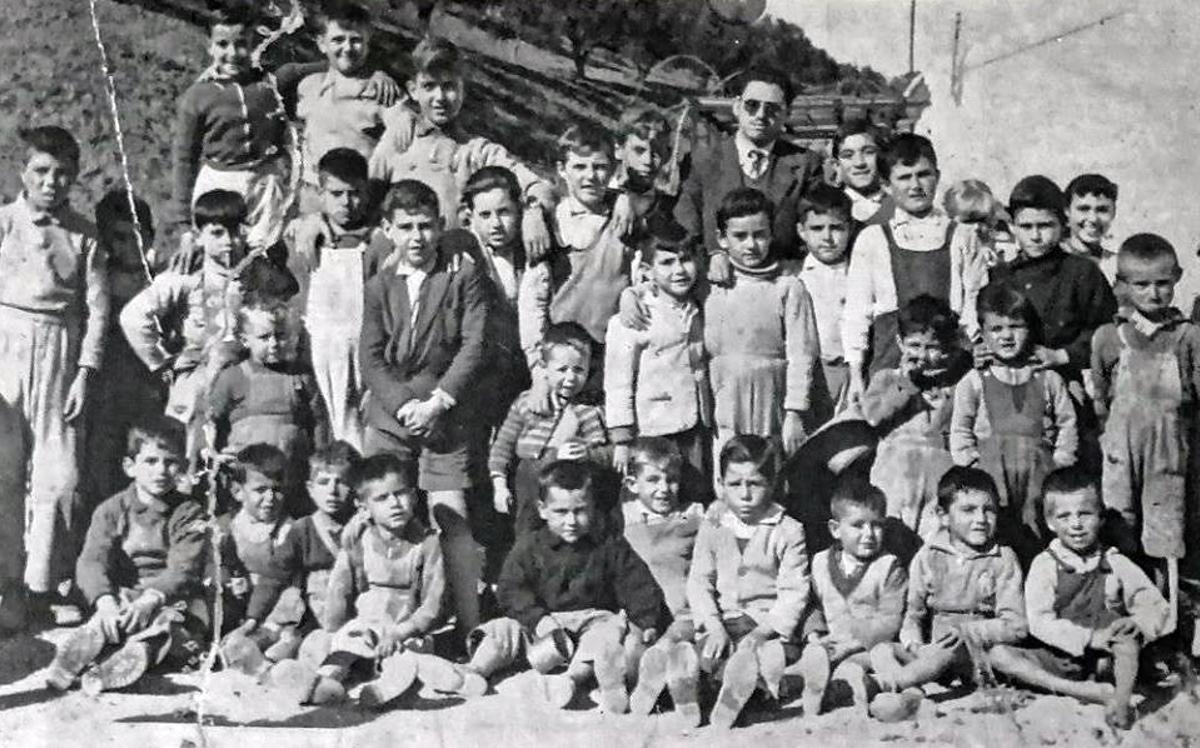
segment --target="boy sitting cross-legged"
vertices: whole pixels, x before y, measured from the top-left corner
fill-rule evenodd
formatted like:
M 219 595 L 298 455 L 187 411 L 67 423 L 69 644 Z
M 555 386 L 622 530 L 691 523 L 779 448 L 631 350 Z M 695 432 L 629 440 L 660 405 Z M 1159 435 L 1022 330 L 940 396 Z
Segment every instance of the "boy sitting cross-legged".
M 588 465 L 577 461 L 558 460 L 547 465 L 541 473 L 538 509 L 545 526 L 519 539 L 506 560 L 498 582 L 497 597 L 505 617 L 485 622 L 469 637 L 470 669 L 486 677 L 523 660 L 544 676 L 542 682 L 547 700 L 564 709 L 573 699 L 580 686 L 594 678 L 599 684 L 601 705 L 607 712 L 622 713 L 628 709 L 625 650 L 653 642 L 669 621 L 663 595 L 650 570 L 624 538 L 603 536 L 598 532 L 592 472 Z

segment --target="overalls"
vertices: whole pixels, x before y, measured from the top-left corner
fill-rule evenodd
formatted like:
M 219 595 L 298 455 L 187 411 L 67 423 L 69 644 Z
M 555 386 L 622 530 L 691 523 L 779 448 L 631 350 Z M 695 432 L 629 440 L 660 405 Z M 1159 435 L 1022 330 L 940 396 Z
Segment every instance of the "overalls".
M 898 518 L 909 528 L 924 538 L 938 529 L 939 523 L 935 512 L 937 485 L 941 477 L 953 464 L 947 444 L 952 395 L 949 389 L 940 387 L 922 394 L 924 401 L 920 410 L 880 440 L 869 480 L 885 492 L 887 499 L 887 516 Z

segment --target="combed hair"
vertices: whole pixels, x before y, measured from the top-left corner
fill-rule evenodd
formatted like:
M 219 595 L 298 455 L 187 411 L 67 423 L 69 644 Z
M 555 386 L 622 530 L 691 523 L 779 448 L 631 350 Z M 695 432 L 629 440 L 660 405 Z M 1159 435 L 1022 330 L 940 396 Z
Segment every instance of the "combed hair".
M 351 469 L 363 459 L 358 450 L 348 443 L 342 440 L 335 440 L 326 446 L 313 452 L 309 459 L 309 474 L 310 478 L 321 472 L 333 472 L 345 481 Z
M 325 0 L 322 7 L 315 16 L 315 25 L 318 32 L 323 33 L 327 30 L 330 24 L 335 23 L 342 27 L 360 29 L 364 27 L 370 31 L 372 20 L 369 11 L 361 5 L 350 0 Z
M 444 38 L 436 37 L 427 37 L 416 45 L 411 54 L 411 58 L 414 74 L 424 74 L 431 77 L 439 77 L 446 76 L 461 77 L 462 56 L 459 50 L 454 44 Z
M 393 184 L 389 189 L 382 206 L 383 215 L 390 218 L 400 211 L 411 213 L 430 213 L 435 216 L 441 216 L 438 197 L 435 191 L 425 183 L 417 180 L 407 179 Z
M 114 189 L 107 192 L 95 206 L 94 217 L 98 230 L 103 231 L 106 227 L 118 222 L 134 222 L 133 214 L 130 209 L 129 193 L 124 189 Z M 134 195 L 133 200 L 136 212 L 137 222 L 143 230 L 153 236 L 154 228 L 152 214 L 149 204 L 139 196 Z
M 853 118 L 845 121 L 838 127 L 831 145 L 831 154 L 836 158 L 845 140 L 854 135 L 866 135 L 870 137 L 878 148 L 882 151 L 887 146 L 887 132 L 864 118 Z
M 757 435 L 739 434 L 731 438 L 722 448 L 718 460 L 720 475 L 723 479 L 729 465 L 751 463 L 772 483 L 776 482 L 779 472 L 781 459 L 779 450 L 774 441 Z
M 164 414 L 151 416 L 139 420 L 131 426 L 127 434 L 125 455 L 133 460 L 147 444 L 154 444 L 174 455 L 183 456 L 186 449 L 186 428 L 181 422 Z
M 729 220 L 765 213 L 768 218 L 768 222 L 773 224 L 775 208 L 770 199 L 758 189 L 742 187 L 734 190 L 726 194 L 716 212 L 716 221 L 719 232 L 724 233 Z
M 1061 189 L 1050 179 L 1042 175 L 1032 175 L 1019 180 L 1012 190 L 1009 200 L 1009 214 L 1015 219 L 1019 210 L 1026 209 L 1045 210 L 1050 211 L 1058 216 L 1060 223 L 1065 223 L 1066 198 Z
M 954 183 L 946 192 L 943 199 L 943 205 L 947 213 L 959 223 L 982 223 L 990 225 L 1003 214 L 1003 207 L 985 182 L 975 179 L 967 179 Z
M 590 122 L 578 122 L 568 127 L 557 140 L 558 161 L 565 163 L 571 155 L 588 156 L 599 154 L 605 154 L 612 158 L 614 150 L 612 139 L 609 133 L 600 126 Z
M 668 472 L 678 475 L 682 468 L 683 458 L 678 446 L 672 441 L 664 437 L 657 436 L 639 437 L 631 444 L 629 467 L 629 475 L 638 476 L 643 468 L 653 465 L 662 465 Z
M 671 127 L 665 116 L 658 109 L 648 106 L 635 106 L 625 111 L 619 120 L 614 133 L 617 143 L 623 143 L 631 136 L 639 137 L 653 144 L 671 134 Z
M 830 500 L 830 509 L 832 516 L 836 519 L 843 519 L 850 507 L 857 507 L 869 510 L 878 514 L 882 517 L 886 515 L 886 496 L 882 490 L 863 477 L 859 476 L 846 476 L 837 482 Z
M 674 219 L 673 215 L 664 211 L 654 211 L 646 216 L 636 234 L 635 243 L 641 254 L 641 261 L 646 264 L 652 263 L 657 253 L 661 251 L 691 256 L 695 254 L 698 248 L 697 244 L 687 230 Z
M 402 479 L 404 487 L 415 490 L 416 486 L 415 466 L 393 453 L 384 452 L 356 461 L 350 468 L 344 477 L 347 483 L 356 494 L 360 494 L 363 486 L 370 482 L 380 480 L 389 476 L 396 475 Z
M 556 346 L 568 346 L 589 357 L 592 355 L 592 339 L 585 329 L 576 322 L 560 322 L 551 324 L 545 332 L 539 345 L 542 361 L 547 361 L 550 351 Z
M 539 486 L 539 502 L 545 502 L 550 489 L 556 489 L 566 491 L 584 491 L 590 500 L 594 499 L 593 488 L 593 470 L 587 462 L 572 460 L 555 460 L 541 469 L 538 476 Z
M 937 490 L 937 497 L 938 507 L 943 511 L 948 511 L 959 494 L 970 491 L 980 492 L 991 496 L 994 502 L 999 502 L 999 494 L 994 480 L 987 472 L 979 468 L 956 465 L 948 469 L 938 481 Z
M 989 284 L 980 291 L 976 304 L 977 317 L 981 322 L 985 313 L 1021 320 L 1025 322 L 1031 332 L 1039 327 L 1039 318 L 1035 308 L 1027 296 L 1008 284 L 1002 282 Z
M 81 152 L 79 144 L 72 134 L 64 128 L 52 125 L 47 125 L 28 128 L 18 128 L 18 136 L 30 150 L 49 154 L 60 161 L 71 164 L 77 168 L 81 159 Z
M 273 445 L 264 443 L 257 443 L 246 446 L 238 452 L 229 470 L 231 478 L 235 484 L 241 485 L 245 483 L 250 472 L 256 472 L 272 480 L 283 481 L 288 465 L 288 458 L 280 449 Z
M 927 294 L 921 294 L 911 300 L 900 309 L 897 318 L 899 333 L 901 337 L 928 332 L 932 332 L 937 340 L 946 345 L 953 345 L 958 340 L 958 317 L 945 301 Z
M 796 96 L 796 88 L 791 78 L 779 69 L 763 65 L 758 65 L 749 69 L 739 76 L 736 91 L 737 97 L 743 95 L 747 87 L 754 82 L 759 82 L 778 87 L 782 90 L 784 98 L 784 108 L 788 107 Z
M 339 147 L 326 152 L 318 161 L 317 169 L 320 177 L 331 176 L 348 183 L 366 183 L 369 176 L 368 162 L 362 154 L 351 148 Z
M 522 190 L 516 175 L 510 170 L 501 166 L 486 166 L 473 173 L 468 179 L 462 190 L 462 204 L 472 209 L 474 200 L 478 195 L 498 189 L 505 191 L 519 208 L 522 204 Z
M 206 28 L 210 35 L 216 26 L 244 26 L 248 32 L 255 27 L 258 19 L 250 4 L 242 0 L 208 0 L 209 11 Z
M 852 214 L 852 205 L 850 197 L 842 190 L 827 184 L 822 183 L 807 191 L 799 201 L 797 207 L 797 220 L 802 224 L 811 212 L 821 215 L 837 214 L 849 221 Z
M 1092 195 L 1097 195 L 1108 198 L 1115 203 L 1118 198 L 1118 186 L 1104 175 L 1088 173 L 1077 176 L 1069 182 L 1065 191 L 1069 202 L 1071 198 Z
M 1048 519 L 1053 509 L 1053 502 L 1050 498 L 1056 494 L 1067 494 L 1085 491 L 1091 491 L 1096 497 L 1097 505 L 1101 504 L 1099 496 L 1100 488 L 1095 476 L 1088 470 L 1077 465 L 1058 468 L 1048 473 L 1042 484 L 1043 512 Z
M 923 136 L 911 133 L 901 133 L 888 141 L 880 153 L 878 164 L 878 171 L 882 180 L 887 181 L 893 168 L 898 165 L 913 166 L 923 158 L 928 159 L 931 165 L 936 169 L 938 165 L 936 152 L 932 143 L 929 139 Z
M 1170 258 L 1178 266 L 1178 259 L 1176 251 L 1171 243 L 1161 236 L 1153 233 L 1140 233 L 1131 236 L 1123 241 L 1118 251 L 1118 269 L 1122 260 L 1131 260 L 1144 263 L 1154 262 Z
M 192 210 L 192 218 L 196 229 L 200 230 L 210 224 L 216 224 L 224 227 L 232 233 L 239 232 L 247 218 L 248 212 L 246 203 L 239 193 L 227 190 L 211 190 L 203 194 L 196 200 Z

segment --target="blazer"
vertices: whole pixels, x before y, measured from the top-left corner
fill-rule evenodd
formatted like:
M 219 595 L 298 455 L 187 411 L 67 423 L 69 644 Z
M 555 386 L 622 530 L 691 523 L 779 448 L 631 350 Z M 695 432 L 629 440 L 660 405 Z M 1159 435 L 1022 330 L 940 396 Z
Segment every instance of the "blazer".
M 716 212 L 727 193 L 744 186 L 751 186 L 742 173 L 734 138 L 730 136 L 721 140 L 717 146 L 697 153 L 693 159 L 681 167 L 685 174 L 674 212 L 675 218 L 693 237 L 701 236 L 710 255 L 720 250 L 716 240 L 717 229 Z M 772 148 L 771 165 L 760 188 L 775 206 L 772 249 L 775 259 L 799 258 L 800 254 L 796 223 L 798 199 L 823 181 L 822 159 L 814 152 L 779 139 Z
M 411 307 L 405 278 L 397 274 L 393 263 L 387 263 L 365 284 L 363 320 L 360 342 L 360 357 L 365 383 L 370 393 L 366 409 L 367 424 L 405 440 L 409 431 L 396 420 L 395 413 L 406 401 L 426 399 L 438 388 L 457 401 L 447 416 L 460 421 L 471 418 L 473 409 L 487 394 L 480 391 L 477 380 L 487 367 L 485 338 L 490 302 L 484 277 L 477 263 L 464 255 L 439 249 L 439 256 L 420 289 L 416 319 L 410 325 Z

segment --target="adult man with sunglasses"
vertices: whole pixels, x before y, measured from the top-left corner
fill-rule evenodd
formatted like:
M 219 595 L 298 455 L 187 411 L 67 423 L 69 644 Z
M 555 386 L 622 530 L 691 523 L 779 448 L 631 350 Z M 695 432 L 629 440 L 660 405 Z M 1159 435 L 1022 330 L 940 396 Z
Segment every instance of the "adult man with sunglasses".
M 740 91 L 733 108 L 738 128 L 733 136 L 721 139 L 714 147 L 694 154 L 690 163 L 683 164 L 684 180 L 675 210 L 675 219 L 695 236 L 702 236 L 710 257 L 723 254 L 717 244 L 716 211 L 725 195 L 738 187 L 752 187 L 764 193 L 775 206 L 773 226 L 772 255 L 776 259 L 799 257 L 799 242 L 796 231 L 796 208 L 799 198 L 822 181 L 822 160 L 816 153 L 780 139 L 793 97 L 793 87 L 788 77 L 775 69 L 757 68 L 746 72 L 740 80 Z M 722 259 L 711 263 L 710 278 L 718 282 L 724 280 L 730 269 Z

